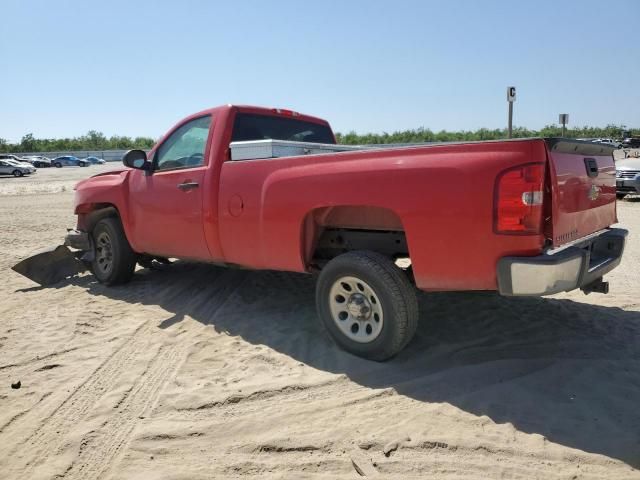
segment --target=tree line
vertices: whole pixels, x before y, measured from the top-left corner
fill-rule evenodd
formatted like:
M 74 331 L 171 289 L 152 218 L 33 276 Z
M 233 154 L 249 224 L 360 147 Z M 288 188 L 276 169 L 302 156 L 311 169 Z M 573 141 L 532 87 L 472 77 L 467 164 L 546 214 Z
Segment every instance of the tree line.
M 352 145 L 365 144 L 410 143 L 433 142 L 468 141 L 493 140 L 504 139 L 508 137 L 508 129 L 493 129 L 481 128 L 476 130 L 460 131 L 448 131 L 442 130 L 437 132 L 423 128 L 419 128 L 389 133 L 385 132 L 380 134 L 371 133 L 365 134 L 358 134 L 354 131 L 345 134 L 339 133 L 335 134 L 339 143 Z M 640 135 L 640 129 L 628 129 L 624 126 L 608 125 L 604 127 L 581 127 L 566 129 L 564 136 L 570 138 L 603 138 L 620 139 L 625 135 Z M 512 138 L 541 137 L 562 137 L 562 128 L 554 125 L 548 125 L 539 130 L 533 130 L 522 127 L 515 127 L 512 131 Z
M 150 137 L 106 136 L 100 132 L 93 130 L 79 137 L 52 139 L 37 139 L 31 133 L 24 135 L 19 143 L 11 143 L 0 137 L 0 152 L 7 153 L 71 151 L 84 150 L 123 150 L 135 148 L 150 149 L 157 141 Z M 476 130 L 460 131 L 448 131 L 442 130 L 437 132 L 421 127 L 421 128 L 392 132 L 358 134 L 354 131 L 336 134 L 338 143 L 354 145 L 365 144 L 408 143 L 462 141 L 494 140 L 507 138 L 507 130 L 481 128 Z M 580 127 L 567 129 L 564 137 L 575 138 L 621 138 L 622 132 L 633 135 L 640 135 L 640 129 L 627 130 L 624 126 L 608 125 L 604 127 Z M 513 128 L 513 138 L 536 137 L 557 137 L 562 135 L 561 127 L 548 125 L 539 130 L 532 130 L 522 127 Z
M 154 138 L 144 137 L 132 137 L 115 135 L 107 138 L 103 133 L 92 130 L 86 134 L 78 137 L 53 139 L 42 139 L 36 138 L 30 133 L 24 135 L 19 143 L 11 143 L 0 137 L 0 152 L 9 153 L 38 152 L 53 152 L 87 150 L 123 150 L 136 148 L 143 149 L 150 149 L 155 143 Z

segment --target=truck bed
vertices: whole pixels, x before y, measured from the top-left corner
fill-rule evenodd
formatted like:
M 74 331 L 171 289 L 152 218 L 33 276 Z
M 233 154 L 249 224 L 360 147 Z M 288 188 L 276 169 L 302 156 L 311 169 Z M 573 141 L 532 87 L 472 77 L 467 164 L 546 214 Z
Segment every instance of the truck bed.
M 257 159 L 275 158 L 295 156 L 363 150 L 376 147 L 368 146 L 356 146 L 294 141 L 271 139 L 263 140 L 238 141 L 230 143 L 231 156 L 231 160 L 235 161 Z

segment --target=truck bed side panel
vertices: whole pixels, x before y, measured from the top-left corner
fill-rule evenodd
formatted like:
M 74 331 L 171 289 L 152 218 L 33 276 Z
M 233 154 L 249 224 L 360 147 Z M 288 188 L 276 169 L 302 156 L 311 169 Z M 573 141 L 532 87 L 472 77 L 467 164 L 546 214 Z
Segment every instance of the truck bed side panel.
M 544 240 L 542 235 L 517 236 L 497 235 L 493 232 L 494 183 L 498 173 L 514 165 L 547 159 L 543 140 L 520 141 L 422 147 L 398 150 L 385 150 L 225 163 L 221 171 L 220 204 L 220 236 L 226 262 L 260 268 L 299 271 L 307 271 L 303 234 L 305 218 L 316 209 L 333 206 L 371 206 L 390 210 L 400 218 L 407 238 L 416 281 L 419 288 L 427 290 L 496 290 L 496 263 L 504 255 L 534 255 L 540 253 Z

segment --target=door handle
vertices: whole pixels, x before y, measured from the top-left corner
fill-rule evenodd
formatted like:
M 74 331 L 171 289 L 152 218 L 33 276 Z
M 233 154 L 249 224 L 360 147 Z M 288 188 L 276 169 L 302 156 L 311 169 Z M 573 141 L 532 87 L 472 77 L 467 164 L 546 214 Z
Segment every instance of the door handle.
M 584 161 L 588 177 L 593 178 L 597 177 L 599 172 L 598 167 L 597 160 L 593 158 L 584 158 Z
M 183 191 L 186 191 L 199 187 L 199 184 L 196 182 L 191 182 L 187 181 L 185 182 L 177 185 L 177 188 Z

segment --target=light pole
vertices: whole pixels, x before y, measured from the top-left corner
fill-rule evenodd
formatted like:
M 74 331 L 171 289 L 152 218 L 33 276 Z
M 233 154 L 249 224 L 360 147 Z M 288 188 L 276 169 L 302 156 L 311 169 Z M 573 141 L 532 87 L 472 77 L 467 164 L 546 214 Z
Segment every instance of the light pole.
M 513 113 L 513 104 L 516 98 L 516 86 L 508 86 L 507 89 L 508 113 L 508 138 L 512 138 Z
M 565 135 L 566 124 L 568 124 L 569 120 L 569 114 L 559 114 L 559 122 L 562 126 L 562 137 L 566 136 Z

